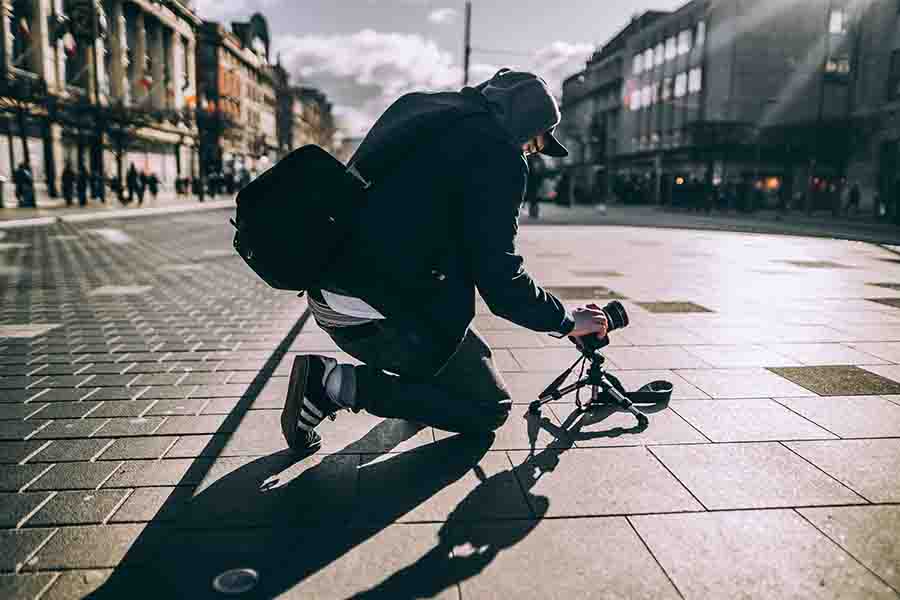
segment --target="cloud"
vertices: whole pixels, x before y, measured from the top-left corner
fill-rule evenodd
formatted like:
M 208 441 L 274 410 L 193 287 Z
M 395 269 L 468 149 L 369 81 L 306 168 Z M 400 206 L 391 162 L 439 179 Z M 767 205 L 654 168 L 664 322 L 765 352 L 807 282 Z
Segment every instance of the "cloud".
M 460 14 L 456 9 L 450 8 L 440 8 L 432 11 L 428 16 L 428 21 L 434 24 L 441 25 L 454 23 Z
M 290 73 L 295 83 L 316 86 L 326 93 L 333 104 L 338 123 L 352 137 L 363 136 L 382 112 L 401 95 L 413 91 L 437 91 L 458 90 L 462 84 L 462 70 L 458 56 L 441 48 L 435 41 L 418 34 L 388 33 L 366 29 L 352 34 L 287 36 L 276 37 L 273 44 L 275 52 L 280 52 L 283 65 Z M 555 93 L 560 94 L 562 79 L 580 69 L 593 48 L 588 44 L 571 44 L 564 42 L 554 42 L 539 49 L 530 57 L 524 57 L 515 64 L 490 64 L 477 61 L 470 66 L 470 84 L 474 85 L 489 78 L 502 66 L 533 71 L 545 78 Z
M 194 0 L 193 5 L 195 10 L 201 18 L 208 20 L 218 20 L 228 18 L 248 17 L 254 12 L 261 11 L 278 3 L 281 0 Z

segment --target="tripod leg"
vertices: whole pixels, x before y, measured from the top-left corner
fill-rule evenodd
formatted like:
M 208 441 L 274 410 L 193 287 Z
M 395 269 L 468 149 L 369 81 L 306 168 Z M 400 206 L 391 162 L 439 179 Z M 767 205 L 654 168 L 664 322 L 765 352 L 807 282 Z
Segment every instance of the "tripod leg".
M 610 383 L 604 375 L 603 380 L 606 385 L 608 394 L 615 400 L 616 405 L 632 414 L 638 420 L 638 427 L 642 430 L 649 426 L 649 421 L 648 417 L 634 406 L 632 402 Z

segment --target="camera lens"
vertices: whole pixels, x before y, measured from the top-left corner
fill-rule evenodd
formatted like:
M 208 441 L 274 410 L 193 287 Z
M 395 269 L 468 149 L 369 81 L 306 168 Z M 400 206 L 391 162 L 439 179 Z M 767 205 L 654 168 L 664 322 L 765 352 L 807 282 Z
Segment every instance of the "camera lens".
M 606 316 L 608 321 L 608 331 L 613 331 L 624 327 L 629 324 L 629 319 L 623 305 L 618 301 L 613 301 L 605 305 L 602 309 Z

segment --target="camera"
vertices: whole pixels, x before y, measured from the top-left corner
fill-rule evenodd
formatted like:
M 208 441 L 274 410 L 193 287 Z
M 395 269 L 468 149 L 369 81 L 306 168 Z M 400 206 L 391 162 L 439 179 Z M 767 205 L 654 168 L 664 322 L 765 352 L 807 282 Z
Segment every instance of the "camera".
M 611 301 L 601 309 L 606 317 L 608 324 L 607 336 L 601 338 L 595 334 L 574 338 L 569 338 L 578 346 L 583 347 L 591 352 L 601 349 L 609 344 L 608 333 L 625 327 L 629 324 L 629 319 L 626 311 L 623 305 L 618 301 Z

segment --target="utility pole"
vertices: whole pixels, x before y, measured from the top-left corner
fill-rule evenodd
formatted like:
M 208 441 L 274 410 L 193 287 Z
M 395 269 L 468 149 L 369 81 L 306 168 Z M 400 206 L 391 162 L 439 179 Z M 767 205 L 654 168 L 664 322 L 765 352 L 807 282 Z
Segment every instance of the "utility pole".
M 463 86 L 467 86 L 469 81 L 469 70 L 471 50 L 471 1 L 467 1 L 465 7 L 465 20 L 464 43 L 464 77 Z

